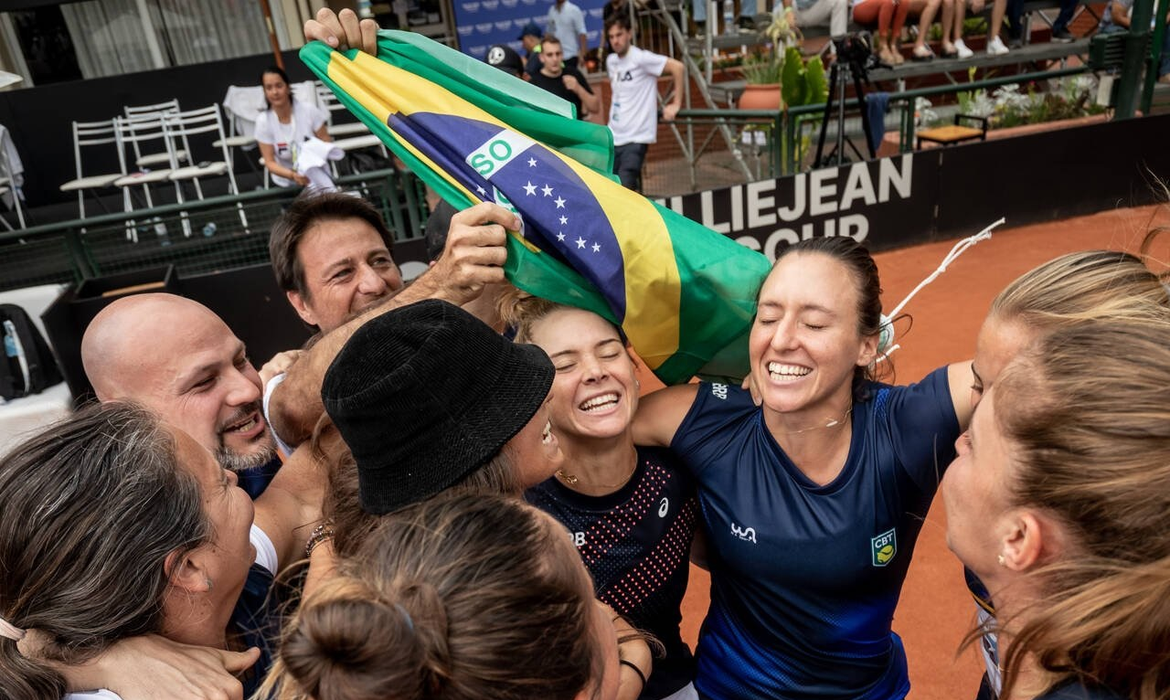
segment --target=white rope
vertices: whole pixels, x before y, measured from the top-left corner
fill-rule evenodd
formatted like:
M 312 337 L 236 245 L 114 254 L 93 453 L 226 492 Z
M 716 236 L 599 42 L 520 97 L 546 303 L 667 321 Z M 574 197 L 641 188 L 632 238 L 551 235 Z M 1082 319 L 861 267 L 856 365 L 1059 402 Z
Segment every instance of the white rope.
M 893 344 L 894 336 L 893 322 L 909 302 L 924 288 L 940 276 L 956 260 L 968 249 L 981 241 L 991 239 L 992 230 L 1003 224 L 1006 220 L 1002 217 L 975 235 L 959 240 L 944 258 L 940 266 L 918 285 L 887 315 L 882 314 L 879 346 L 886 349 L 881 350 L 881 355 L 877 361 L 881 362 L 901 346 Z

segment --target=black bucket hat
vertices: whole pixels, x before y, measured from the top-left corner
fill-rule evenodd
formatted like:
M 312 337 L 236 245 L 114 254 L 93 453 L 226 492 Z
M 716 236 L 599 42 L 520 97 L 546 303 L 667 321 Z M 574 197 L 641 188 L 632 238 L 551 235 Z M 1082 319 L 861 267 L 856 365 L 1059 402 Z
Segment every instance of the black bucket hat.
M 556 373 L 547 355 L 537 346 L 511 343 L 461 308 L 440 300 L 424 300 L 377 316 L 359 328 L 340 351 L 325 375 L 322 388 L 323 405 L 353 454 L 358 468 L 360 501 L 365 512 L 383 515 L 431 497 L 454 485 L 488 461 L 526 425 L 546 399 Z

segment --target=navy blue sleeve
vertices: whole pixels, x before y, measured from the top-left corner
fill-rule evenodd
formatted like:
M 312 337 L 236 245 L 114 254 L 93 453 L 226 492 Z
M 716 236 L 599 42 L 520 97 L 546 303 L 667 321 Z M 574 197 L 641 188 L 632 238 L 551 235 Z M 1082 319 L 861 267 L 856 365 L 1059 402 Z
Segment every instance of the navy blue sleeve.
M 890 388 L 883 406 L 878 406 L 877 421 L 886 423 L 893 448 L 899 462 L 911 478 L 920 488 L 929 493 L 936 489 L 943 474 L 955 456 L 954 444 L 960 433 L 958 421 L 950 392 L 947 366 L 932 372 L 918 383 L 903 387 Z
M 758 409 L 754 404 L 749 393 L 735 386 L 717 383 L 700 382 L 698 391 L 690 409 L 677 430 L 669 447 L 693 475 L 700 473 L 710 462 L 705 456 L 722 453 L 728 444 L 740 439 L 736 432 L 725 429 L 728 423 Z

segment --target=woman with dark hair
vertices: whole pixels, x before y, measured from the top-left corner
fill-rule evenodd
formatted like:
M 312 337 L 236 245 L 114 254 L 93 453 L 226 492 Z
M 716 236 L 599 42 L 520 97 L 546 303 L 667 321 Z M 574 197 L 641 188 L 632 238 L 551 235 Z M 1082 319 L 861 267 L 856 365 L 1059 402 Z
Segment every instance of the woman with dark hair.
M 272 65 L 262 72 L 262 84 L 268 108 L 256 117 L 255 136 L 265 165 L 276 185 L 284 187 L 295 184 L 303 186 L 309 185 L 309 178 L 297 171 L 297 160 L 304 143 L 313 137 L 327 143 L 332 140 L 328 132 L 328 116 L 326 112 L 314 105 L 297 100 L 293 97 L 288 76 L 282 68 Z
M 948 545 L 986 586 L 997 608 L 991 630 L 998 633 L 1003 679 L 1002 698 L 1056 700 L 1161 700 L 1170 696 L 1170 374 L 1170 321 L 1130 316 L 1083 322 L 1047 333 L 1010 361 L 983 395 L 968 432 L 957 442 L 959 454 L 943 479 Z
M 757 406 L 748 392 L 734 386 L 704 383 L 675 387 L 644 397 L 633 429 L 636 443 L 669 447 L 695 477 L 708 541 L 712 580 L 711 605 L 698 642 L 696 687 L 701 697 L 718 699 L 771 697 L 903 698 L 910 689 L 905 654 L 891 621 L 917 537 L 939 481 L 938 467 L 953 456 L 951 444 L 969 421 L 970 363 L 940 368 L 915 385 L 896 388 L 873 380 L 882 320 L 878 268 L 867 250 L 848 237 L 808 239 L 783 250 L 761 288 L 749 343 L 751 377 L 762 404 Z
M 677 700 L 698 699 L 692 684 L 695 660 L 680 634 L 681 606 L 689 578 L 689 556 L 698 520 L 693 481 L 666 450 L 635 447 L 630 426 L 640 401 L 634 361 L 618 328 L 595 313 L 527 296 L 506 300 L 503 316 L 516 331 L 516 342 L 532 342 L 549 354 L 556 371 L 550 408 L 552 428 L 566 456 L 555 477 L 529 489 L 525 498 L 569 528 L 575 545 L 590 572 L 597 598 L 628 618 L 634 626 L 651 634 L 664 646 L 664 657 L 655 661 L 652 675 L 645 669 L 623 669 L 622 697 Z
M 219 677 L 208 682 L 232 698 L 253 691 L 265 677 L 270 660 L 269 643 L 278 633 L 270 591 L 274 575 L 303 549 L 306 536 L 297 530 L 318 518 L 320 494 L 303 462 L 290 461 L 255 504 L 237 484 L 236 474 L 219 466 L 212 454 L 183 432 L 164 426 L 155 415 L 135 405 L 112 402 L 92 406 L 15 448 L 0 463 L 0 697 L 16 700 L 55 700 L 71 688 L 104 687 L 117 691 L 125 684 L 138 694 L 181 696 L 171 677 L 142 673 L 159 666 L 142 657 L 108 667 L 96 663 L 119 642 L 152 633 L 174 642 L 217 650 L 259 648 L 242 658 L 243 686 L 233 680 L 225 691 Z M 176 666 L 198 673 L 197 665 L 185 660 Z
M 608 609 L 595 604 L 589 578 L 561 525 L 517 499 L 483 494 L 444 494 L 386 516 L 361 546 L 358 556 L 342 563 L 338 574 L 307 595 L 297 615 L 286 625 L 272 683 L 277 700 L 614 700 L 619 662 Z

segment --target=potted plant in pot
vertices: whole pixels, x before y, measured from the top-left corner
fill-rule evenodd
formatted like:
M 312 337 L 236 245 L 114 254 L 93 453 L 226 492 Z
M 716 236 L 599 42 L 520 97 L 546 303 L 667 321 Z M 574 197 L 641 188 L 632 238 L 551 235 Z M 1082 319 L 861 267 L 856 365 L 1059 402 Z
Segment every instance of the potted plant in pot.
M 761 39 L 765 39 L 769 42 L 764 51 L 751 57 L 744 62 L 743 73 L 746 85 L 738 106 L 742 109 L 779 109 L 783 103 L 780 86 L 788 49 L 798 46 L 801 40 L 799 29 L 789 21 L 790 13 L 781 10 L 761 32 Z

